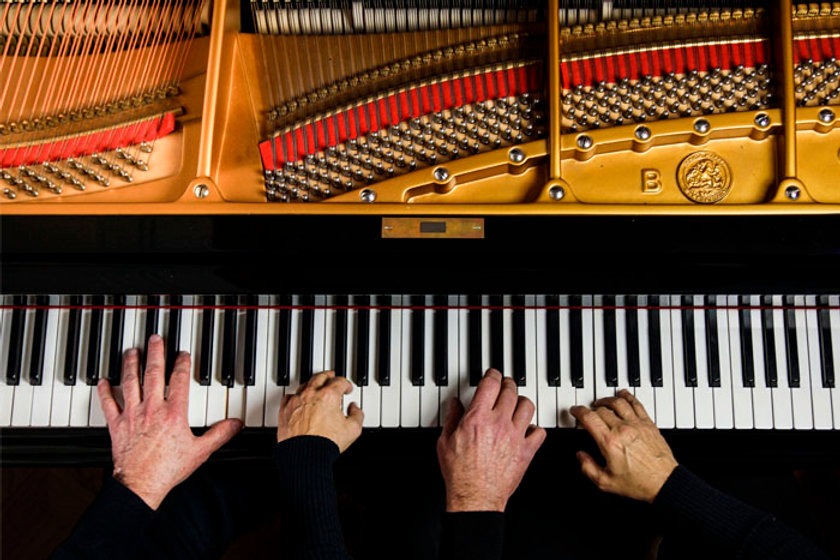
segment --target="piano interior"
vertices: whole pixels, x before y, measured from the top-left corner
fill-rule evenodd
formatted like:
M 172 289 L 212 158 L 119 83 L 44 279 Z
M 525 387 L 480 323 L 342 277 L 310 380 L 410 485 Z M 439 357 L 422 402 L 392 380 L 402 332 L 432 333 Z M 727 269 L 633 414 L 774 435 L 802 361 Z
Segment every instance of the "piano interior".
M 825 485 L 837 496 L 840 346 L 840 60 L 840 3 L 742 0 L 83 0 L 71 1 L 0 1 L 0 336 L 0 462 L 5 467 L 108 464 L 108 437 L 90 389 L 98 375 L 115 375 L 111 344 L 143 345 L 152 320 L 165 337 L 176 311 L 198 329 L 241 324 L 239 343 L 247 339 L 249 316 L 285 318 L 311 330 L 344 313 L 344 330 L 381 323 L 387 309 L 394 339 L 417 341 L 416 325 L 442 333 L 445 315 L 461 336 L 474 326 L 468 313 L 479 309 L 486 340 L 503 342 L 528 320 L 527 337 L 559 331 L 586 348 L 578 364 L 590 373 L 611 363 L 615 345 L 584 333 L 634 324 L 635 337 L 665 340 L 674 386 L 639 381 L 680 457 L 708 473 L 827 472 Z M 408 376 L 392 398 L 413 403 L 412 418 L 399 411 L 386 423 L 386 385 L 379 371 L 368 380 L 377 387 L 379 425 L 368 429 L 342 470 L 347 490 L 376 471 L 370 465 L 427 466 L 437 424 L 443 384 L 470 391 L 465 337 L 448 381 L 424 369 L 436 386 L 427 396 Z M 197 429 L 227 414 L 251 414 L 239 369 L 234 377 L 216 372 L 196 389 L 209 404 L 194 423 Z M 540 425 L 562 428 L 561 398 L 584 400 L 614 385 L 578 386 L 567 378 L 569 351 L 554 349 L 564 380 L 522 386 L 554 406 L 541 412 Z M 245 433 L 216 456 L 221 462 L 257 458 L 271 440 L 271 410 L 265 399 Z M 690 325 L 698 353 L 726 356 L 731 381 L 756 407 L 739 413 L 698 354 L 693 387 L 688 380 Z M 545 479 L 585 441 L 576 430 L 552 430 L 538 469 Z M 30 375 L 39 328 L 56 355 L 40 354 L 54 379 Z M 84 338 L 97 325 L 113 334 L 118 312 L 135 335 Z M 822 536 L 838 552 L 834 506 L 824 510 Z M 61 336 L 77 324 L 71 377 Z M 43 391 L 63 397 L 39 411 L 37 401 Z M 273 377 L 259 383 L 267 393 L 287 390 Z M 229 359 L 244 363 L 242 344 Z M 501 351 L 484 346 L 485 362 Z M 656 353 L 640 341 L 638 353 Z

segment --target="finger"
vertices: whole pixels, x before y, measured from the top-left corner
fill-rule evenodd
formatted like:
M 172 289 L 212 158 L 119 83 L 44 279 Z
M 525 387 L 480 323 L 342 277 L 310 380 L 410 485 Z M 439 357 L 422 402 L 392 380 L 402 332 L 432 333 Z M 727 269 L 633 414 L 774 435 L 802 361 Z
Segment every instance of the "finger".
M 310 388 L 316 389 L 319 388 L 325 384 L 331 379 L 335 377 L 335 372 L 331 371 L 327 371 L 318 373 L 312 376 L 308 382 L 300 386 L 297 391 L 298 394 L 302 393 L 305 389 Z
M 637 416 L 630 403 L 622 397 L 608 397 L 600 399 L 594 403 L 595 406 L 608 408 L 614 412 L 618 417 L 624 420 L 635 419 Z
M 577 455 L 583 474 L 593 482 L 599 489 L 604 490 L 606 486 L 609 475 L 589 454 L 584 451 L 579 451 Z
M 97 391 L 103 413 L 108 425 L 111 425 L 117 418 L 121 412 L 120 408 L 113 395 L 109 381 L 105 378 L 101 379 L 97 385 Z
M 159 335 L 155 334 L 150 336 L 147 347 L 146 366 L 143 382 L 143 396 L 144 400 L 162 400 L 164 396 L 165 382 L 165 370 L 164 347 L 162 338 Z
M 480 381 L 477 387 L 471 403 L 467 406 L 471 409 L 478 408 L 484 408 L 489 409 L 493 407 L 496 401 L 502 386 L 502 374 L 495 369 L 491 369 L 486 372 L 484 376 Z
M 450 436 L 456 429 L 464 413 L 464 408 L 459 399 L 452 397 L 447 403 L 443 429 L 442 434 L 446 437 Z
M 341 376 L 336 376 L 323 385 L 323 389 L 332 391 L 339 396 L 349 394 L 354 389 L 353 383 L 345 377 Z
M 628 402 L 632 407 L 636 415 L 643 420 L 650 421 L 651 420 L 644 407 L 640 401 L 629 391 L 627 389 L 623 389 L 619 392 L 619 396 Z
M 527 427 L 525 439 L 531 453 L 532 457 L 544 442 L 547 436 L 547 433 L 545 429 L 532 424 Z
M 191 360 L 189 353 L 185 352 L 180 352 L 175 360 L 169 384 L 169 394 L 168 401 L 177 407 L 182 407 L 185 413 L 188 408 L 190 382 Z
M 354 402 L 351 402 L 349 406 L 348 405 L 347 416 L 348 420 L 356 424 L 360 427 L 363 427 L 364 414 L 363 410 Z
M 622 421 L 610 408 L 604 407 L 596 407 L 594 410 L 595 412 L 603 421 L 610 429 L 614 428 L 619 425 Z
M 502 381 L 502 386 L 495 403 L 494 410 L 496 410 L 505 417 L 512 418 L 518 401 L 517 387 L 515 381 L 509 377 L 505 377 Z
M 585 429 L 593 438 L 600 447 L 606 435 L 609 431 L 609 427 L 605 424 L 603 419 L 593 411 L 586 407 L 582 406 L 575 406 L 570 409 L 570 412 L 577 421 L 579 425 Z
M 139 370 L 140 366 L 139 351 L 135 348 L 126 351 L 123 361 L 121 383 L 123 390 L 123 397 L 126 408 L 136 405 L 141 401 L 141 394 L 139 382 Z
M 281 400 L 280 407 L 281 410 L 286 407 L 293 396 L 292 394 L 285 394 L 282 398 Z
M 237 434 L 243 428 L 243 422 L 238 419 L 226 419 L 213 424 L 198 440 L 202 447 L 204 453 L 208 456 L 220 448 Z
M 524 431 L 529 425 L 534 417 L 535 407 L 531 400 L 524 396 L 519 396 L 513 415 L 513 424 Z

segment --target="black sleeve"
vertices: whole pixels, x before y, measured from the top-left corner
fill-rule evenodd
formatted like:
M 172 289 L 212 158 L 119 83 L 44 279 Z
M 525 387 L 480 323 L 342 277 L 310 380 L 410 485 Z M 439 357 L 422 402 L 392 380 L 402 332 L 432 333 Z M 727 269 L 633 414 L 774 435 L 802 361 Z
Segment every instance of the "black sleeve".
M 339 455 L 339 447 L 329 439 L 317 436 L 298 436 L 276 444 L 274 451 L 274 459 L 279 471 L 282 530 L 284 546 L 293 546 L 292 550 L 285 550 L 289 558 L 311 560 L 345 560 L 351 558 L 345 546 L 338 514 L 337 496 L 333 476 L 333 465 Z
M 444 514 L 440 545 L 439 560 L 500 560 L 503 552 L 504 522 L 504 514 L 500 512 L 459 512 Z
M 137 544 L 154 518 L 155 512 L 138 496 L 113 478 L 109 478 L 104 484 L 99 494 L 77 524 L 69 538 L 59 545 L 51 557 L 56 560 L 73 559 L 109 559 L 130 557 L 129 551 L 136 550 Z
M 664 520 L 667 528 L 682 538 L 688 536 L 695 546 L 703 546 L 732 558 L 742 559 L 783 560 L 828 560 L 828 556 L 806 537 L 770 514 L 755 508 L 712 487 L 684 467 L 678 466 L 668 479 L 653 503 L 654 508 Z

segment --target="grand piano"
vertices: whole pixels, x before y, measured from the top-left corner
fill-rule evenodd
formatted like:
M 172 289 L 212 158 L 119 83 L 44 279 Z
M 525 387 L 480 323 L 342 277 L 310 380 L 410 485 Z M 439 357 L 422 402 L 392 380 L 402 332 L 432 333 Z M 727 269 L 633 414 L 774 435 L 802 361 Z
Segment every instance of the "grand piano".
M 316 371 L 332 369 L 352 380 L 370 432 L 384 454 L 395 441 L 434 437 L 446 398 L 468 400 L 483 370 L 497 366 L 538 406 L 534 422 L 581 444 L 567 409 L 629 386 L 685 454 L 837 464 L 840 421 L 840 232 L 839 6 L 830 4 L 686 1 L 662 5 L 635 1 L 487 2 L 467 8 L 432 2 L 388 8 L 365 0 L 346 2 L 192 1 L 150 7 L 144 3 L 4 4 L 0 154 L 2 258 L 0 316 L 0 422 L 3 465 L 104 462 L 109 458 L 107 433 L 93 387 L 102 376 L 119 385 L 121 353 L 161 333 L 170 359 L 181 349 L 194 355 L 189 420 L 197 431 L 226 416 L 243 418 L 247 432 L 218 455 L 238 458 L 261 454 L 276 422 L 279 401 Z

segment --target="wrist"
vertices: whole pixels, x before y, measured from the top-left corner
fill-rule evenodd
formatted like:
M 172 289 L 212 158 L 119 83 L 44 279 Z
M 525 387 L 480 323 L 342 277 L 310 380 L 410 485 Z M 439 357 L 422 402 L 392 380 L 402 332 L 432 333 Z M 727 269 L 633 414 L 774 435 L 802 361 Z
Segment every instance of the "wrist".
M 454 512 L 466 512 L 487 511 L 504 512 L 506 506 L 507 500 L 499 497 L 492 497 L 476 495 L 452 495 L 447 492 L 446 505 L 446 511 L 451 513 Z
M 662 470 L 660 476 L 653 480 L 651 486 L 644 499 L 647 503 L 653 503 L 654 501 L 661 491 L 665 484 L 678 466 L 678 464 L 675 460 L 672 464 L 668 465 L 668 467 Z
M 116 468 L 113 474 L 114 479 L 136 495 L 153 510 L 157 510 L 169 491 L 132 480 Z

